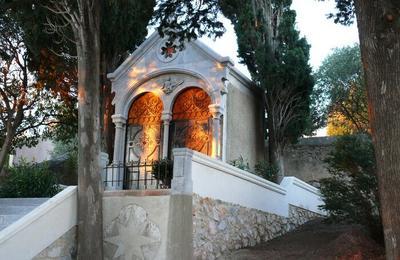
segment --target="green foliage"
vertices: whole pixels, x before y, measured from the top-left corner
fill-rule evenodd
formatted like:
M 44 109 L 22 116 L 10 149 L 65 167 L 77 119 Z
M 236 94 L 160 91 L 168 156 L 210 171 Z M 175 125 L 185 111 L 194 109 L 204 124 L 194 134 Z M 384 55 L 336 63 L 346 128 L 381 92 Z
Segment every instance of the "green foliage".
M 258 162 L 255 166 L 255 170 L 254 173 L 258 176 L 259 176 L 267 180 L 275 183 L 278 177 L 278 173 L 279 169 L 265 161 L 260 161 L 262 162 Z
M 240 169 L 243 170 L 250 172 L 250 167 L 247 159 L 244 159 L 242 155 L 240 155 L 239 158 L 232 160 L 228 163 L 235 167 Z
M 256 164 L 253 172 L 250 168 L 248 160 L 244 159 L 242 155 L 241 154 L 238 158 L 233 160 L 229 161 L 229 164 L 235 167 L 240 169 L 254 174 L 267 180 L 272 182 L 276 182 L 279 169 L 278 168 L 271 165 L 267 162 L 265 161 L 261 161 Z
M 354 0 L 335 0 L 336 4 L 336 8 L 337 12 L 335 14 L 331 13 L 328 16 L 328 18 L 333 18 L 335 23 L 337 23 L 345 25 L 349 25 L 353 23 L 355 16 L 355 9 Z
M 373 236 L 378 240 L 383 237 L 379 211 L 378 188 L 376 173 L 376 165 L 373 147 L 370 137 L 365 135 L 353 135 L 349 136 L 342 136 L 336 141 L 334 149 L 326 160 L 328 165 L 328 169 L 332 177 L 321 180 L 321 191 L 325 205 L 320 207 L 329 213 L 330 220 L 336 222 L 347 222 L 360 224 L 368 228 Z
M 28 65 L 30 60 L 26 45 L 24 42 L 26 35 L 17 21 L 13 19 L 12 13 L 8 10 L 3 10 L 0 6 L 0 69 L 1 73 L 0 88 L 0 142 L 2 155 L 13 152 L 14 148 L 24 146 L 22 145 L 31 146 L 36 145 L 43 130 L 43 126 L 48 124 L 55 104 L 51 97 L 50 92 L 45 89 L 38 83 L 36 75 L 30 71 Z M 0 170 L 4 165 L 3 155 L 0 159 Z
M 12 20 L 17 23 L 23 33 L 23 38 L 29 58 L 29 69 L 36 77 L 39 84 L 44 88 L 52 91 L 57 103 L 53 110 L 56 118 L 52 127 L 47 129 L 46 136 L 65 142 L 77 135 L 77 69 L 76 46 L 73 41 L 74 37 L 71 27 L 60 20 L 60 16 L 49 11 L 45 6 L 53 6 L 52 0 L 0 0 L 0 12 L 7 12 Z M 105 75 L 115 69 L 145 38 L 147 34 L 147 26 L 152 16 L 156 1 L 152 0 L 137 1 L 133 0 L 105 0 L 100 2 L 102 17 L 100 27 L 102 80 L 106 80 Z M 65 26 L 60 26 L 61 31 L 54 31 L 52 27 L 48 25 L 48 20 Z M 76 8 L 76 0 L 66 1 L 72 9 Z M 118 33 L 118 37 L 114 36 Z
M 101 37 L 101 50 L 103 62 L 106 62 L 106 71 L 111 72 L 116 69 L 118 65 L 122 63 L 129 53 L 133 52 L 143 41 L 147 34 L 147 26 L 152 16 L 156 1 L 154 0 L 143 0 L 139 1 L 133 0 L 101 0 L 102 7 L 101 10 L 102 14 L 100 35 Z M 118 37 L 116 37 L 116 32 L 118 32 Z
M 335 129 L 345 129 L 344 134 L 351 134 L 359 132 L 367 132 L 369 127 L 367 104 L 367 99 L 361 62 L 359 45 L 355 45 L 336 49 L 325 59 L 315 75 L 317 83 L 313 91 L 313 108 L 324 123 L 328 120 L 328 125 L 334 133 L 339 132 Z
M 158 32 L 163 38 L 165 35 L 173 42 L 176 38 L 180 43 L 179 48 L 184 49 L 184 40 L 193 40 L 204 35 L 215 38 L 222 36 L 225 31 L 222 22 L 218 21 L 218 15 L 220 11 L 219 0 L 198 1 L 186 0 L 175 1 L 165 0 L 160 0 L 155 10 L 152 23 L 158 26 Z
M 61 190 L 57 183 L 57 179 L 55 175 L 49 171 L 48 166 L 44 164 L 41 165 L 23 162 L 19 165 L 8 169 L 8 174 L 4 177 L 0 186 L 0 197 L 16 198 L 17 197 L 23 198 L 38 197 L 51 197 L 58 193 Z
M 170 187 L 172 178 L 173 178 L 173 161 L 168 159 L 160 159 L 162 160 L 155 161 L 153 162 L 152 171 L 152 176 L 156 179 L 162 182 L 162 184 L 166 186 L 165 188 Z
M 266 108 L 268 116 L 268 137 L 271 142 L 275 142 L 274 146 L 281 146 L 296 141 L 299 136 L 312 130 L 312 120 L 309 108 L 313 81 L 311 74 L 311 69 L 308 63 L 310 46 L 304 38 L 300 38 L 299 33 L 295 28 L 296 12 L 290 9 L 291 1 L 283 1 L 277 0 L 272 2 L 272 12 L 280 15 L 280 17 L 266 17 L 261 5 L 254 15 L 253 1 L 221 1 L 224 3 L 222 11 L 233 23 L 238 40 L 238 51 L 243 63 L 247 65 L 254 81 L 266 91 Z M 276 19 L 280 22 L 272 21 L 267 19 Z M 268 26 L 277 26 L 271 30 Z
M 314 82 L 311 73 L 311 68 L 308 63 L 310 47 L 305 39 L 300 37 L 298 32 L 295 28 L 296 12 L 290 9 L 291 1 L 283 1 L 277 0 L 272 2 L 272 6 L 260 6 L 254 15 L 254 1 L 224 1 L 223 13 L 233 22 L 238 39 L 239 55 L 247 66 L 255 82 L 266 91 L 265 100 L 265 105 L 268 118 L 266 128 L 269 144 L 270 163 L 274 164 L 276 161 L 271 157 L 279 148 L 283 148 L 288 143 L 295 142 L 302 134 L 311 132 L 314 128 L 312 115 L 309 108 L 311 100 L 310 96 Z M 272 8 L 272 12 L 278 16 L 265 16 L 264 8 Z

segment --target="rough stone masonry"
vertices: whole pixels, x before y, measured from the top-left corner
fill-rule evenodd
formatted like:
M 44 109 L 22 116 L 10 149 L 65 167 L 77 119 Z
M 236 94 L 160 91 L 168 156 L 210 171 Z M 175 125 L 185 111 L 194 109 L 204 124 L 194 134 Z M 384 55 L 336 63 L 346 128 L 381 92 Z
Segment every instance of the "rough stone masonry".
M 193 199 L 193 253 L 195 259 L 215 259 L 220 258 L 233 251 L 245 247 L 254 246 L 259 243 L 270 240 L 292 230 L 302 224 L 321 215 L 302 208 L 290 205 L 288 218 L 254 209 L 248 208 L 242 206 L 208 198 L 204 198 L 194 194 Z

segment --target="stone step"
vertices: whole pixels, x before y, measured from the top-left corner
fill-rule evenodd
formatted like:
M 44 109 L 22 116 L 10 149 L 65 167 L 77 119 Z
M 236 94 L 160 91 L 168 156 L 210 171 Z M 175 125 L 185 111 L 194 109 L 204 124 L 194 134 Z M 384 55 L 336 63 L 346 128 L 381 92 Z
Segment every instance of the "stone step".
M 0 230 L 2 230 L 3 229 L 24 216 L 25 215 L 0 215 Z
M 0 198 L 0 206 L 37 206 L 43 203 L 49 199 L 50 198 Z
M 0 206 L 0 215 L 24 215 L 28 213 L 38 206 L 4 206 L 6 207 Z
M 0 198 L 0 231 L 13 223 L 24 216 L 43 203 L 49 199 L 47 198 Z

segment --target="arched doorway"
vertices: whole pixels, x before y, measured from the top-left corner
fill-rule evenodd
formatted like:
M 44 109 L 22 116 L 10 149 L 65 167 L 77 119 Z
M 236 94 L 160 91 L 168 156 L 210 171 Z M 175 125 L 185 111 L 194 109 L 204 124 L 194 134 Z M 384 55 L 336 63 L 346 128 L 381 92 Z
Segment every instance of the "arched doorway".
M 161 129 L 162 122 L 161 121 L 161 115 L 163 108 L 163 104 L 159 97 L 150 92 L 146 92 L 137 98 L 131 105 L 128 116 L 126 150 L 126 162 L 147 161 L 157 160 L 160 159 L 160 151 Z
M 194 87 L 186 89 L 178 95 L 174 103 L 173 108 L 170 136 L 170 156 L 172 148 L 179 148 L 186 147 L 199 152 L 209 155 L 211 155 L 212 144 L 211 127 L 211 115 L 209 110 L 209 106 L 211 103 L 211 98 L 204 90 Z

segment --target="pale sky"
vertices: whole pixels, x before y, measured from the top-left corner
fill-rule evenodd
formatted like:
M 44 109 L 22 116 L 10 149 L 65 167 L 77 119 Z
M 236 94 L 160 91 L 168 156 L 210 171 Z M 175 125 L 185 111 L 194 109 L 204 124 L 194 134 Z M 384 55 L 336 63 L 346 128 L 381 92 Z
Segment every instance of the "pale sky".
M 350 26 L 346 26 L 334 24 L 333 20 L 325 18 L 327 14 L 334 11 L 334 0 L 321 2 L 316 0 L 293 0 L 292 9 L 296 10 L 297 14 L 297 30 L 299 30 L 302 36 L 305 36 L 309 44 L 311 44 L 310 57 L 310 64 L 315 71 L 319 66 L 324 58 L 330 53 L 333 48 L 351 45 L 359 41 L 356 23 Z M 223 36 L 215 41 L 204 37 L 201 40 L 222 56 L 230 56 L 235 62 L 235 66 L 245 74 L 249 76 L 247 69 L 244 65 L 238 63 L 236 36 L 233 27 L 228 19 L 224 18 L 223 21 L 227 31 Z

